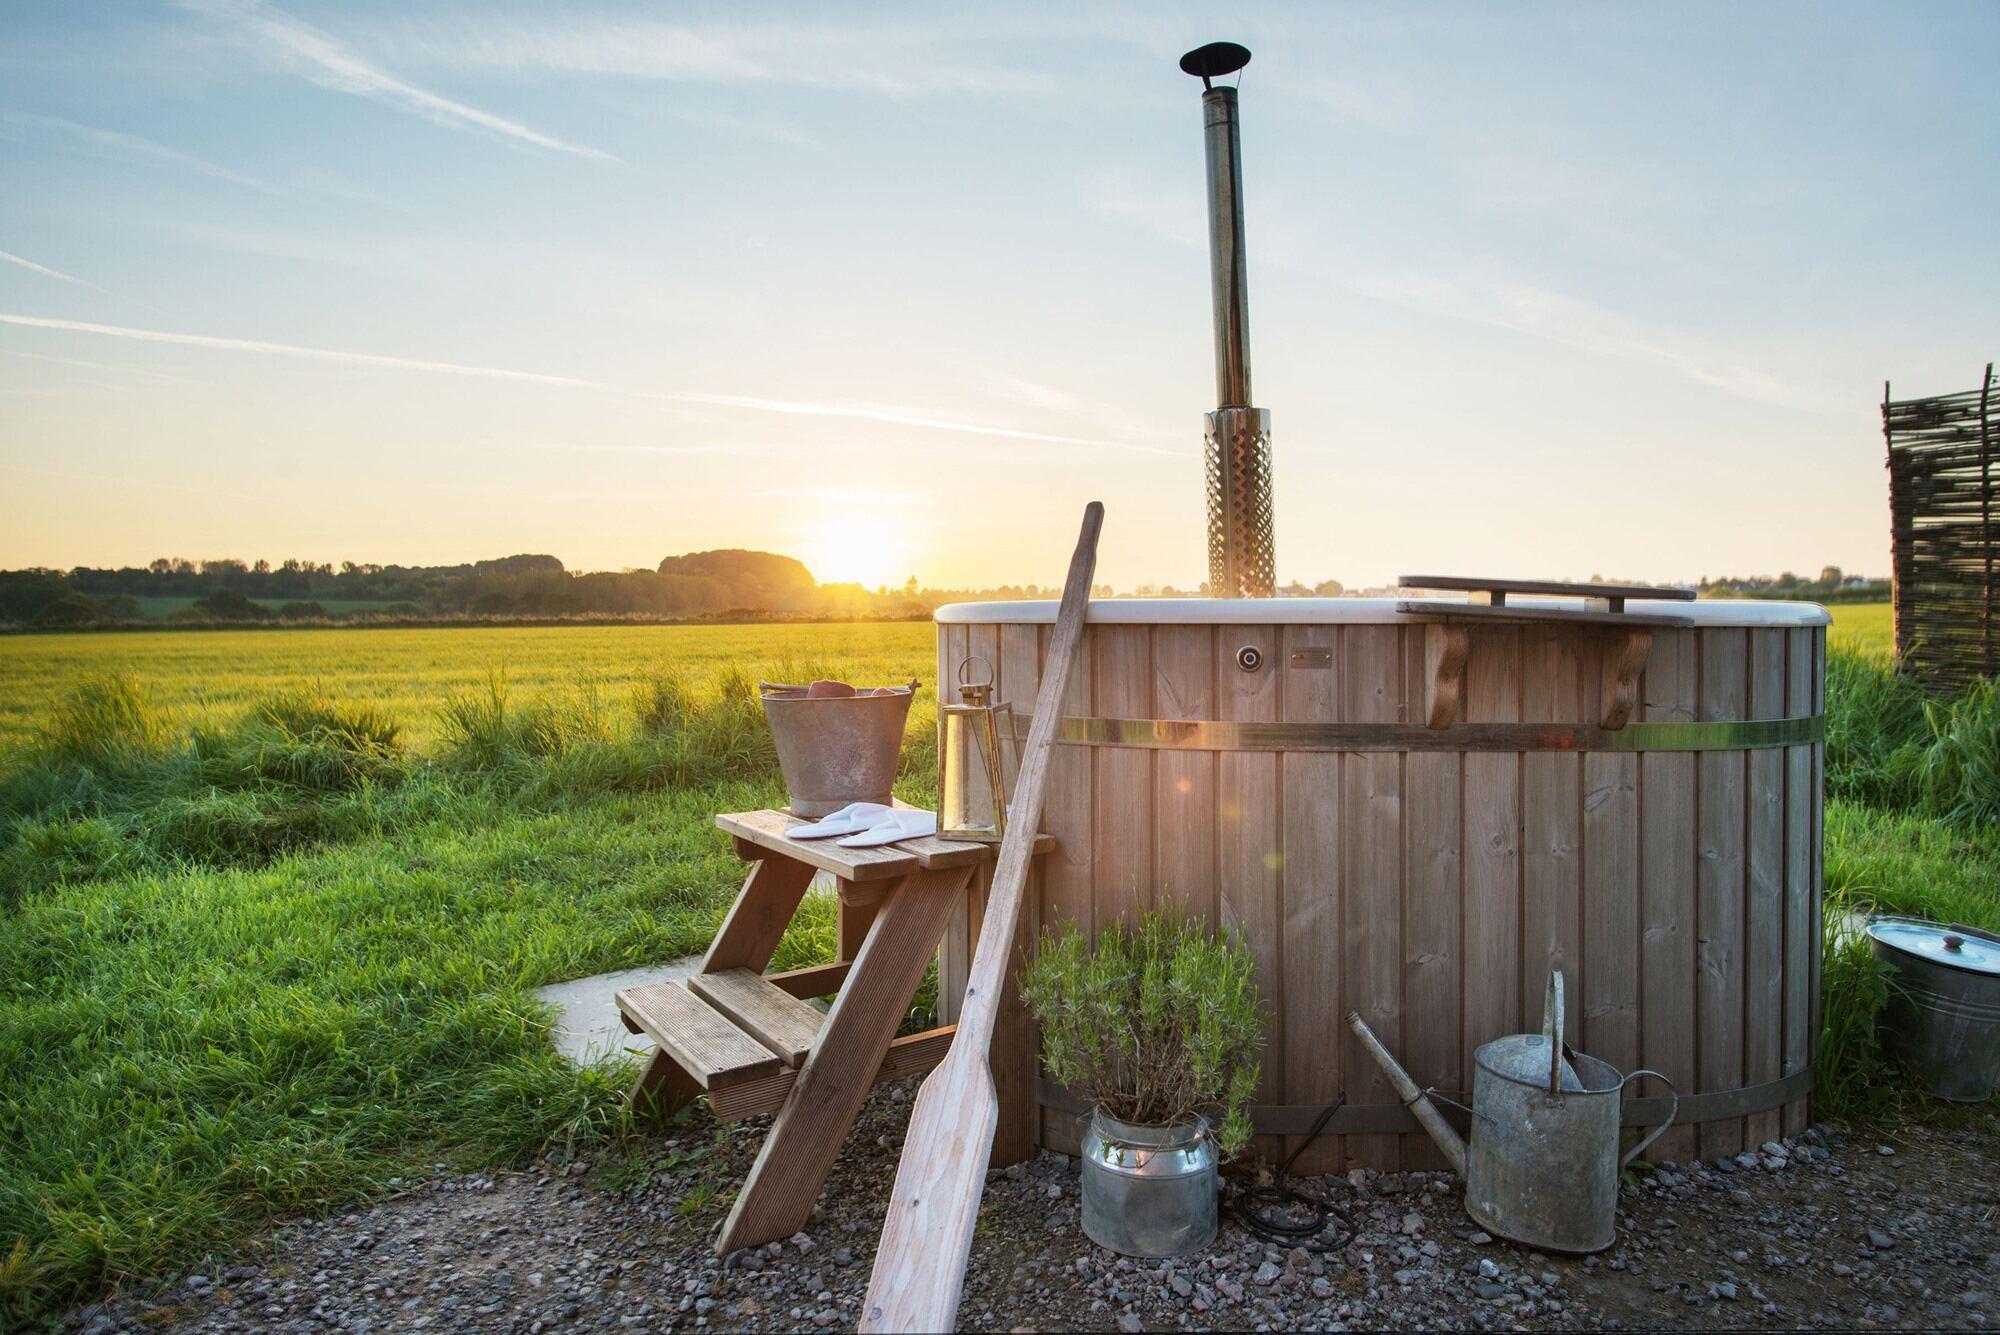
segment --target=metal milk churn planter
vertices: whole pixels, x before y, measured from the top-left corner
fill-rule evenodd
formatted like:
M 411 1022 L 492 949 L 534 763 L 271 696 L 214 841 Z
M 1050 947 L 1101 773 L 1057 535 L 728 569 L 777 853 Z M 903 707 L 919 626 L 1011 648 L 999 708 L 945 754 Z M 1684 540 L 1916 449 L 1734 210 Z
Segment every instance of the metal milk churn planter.
M 1896 975 L 1878 1027 L 1886 1050 L 1906 1063 L 1931 1094 L 1952 1101 L 1981 1102 L 1991 1097 L 2000 1085 L 2000 936 L 1974 928 L 1875 914 L 1865 924 L 1875 958 L 1890 963 Z
M 1419 1121 L 1464 1180 L 1466 1213 L 1490 1233 L 1544 1250 L 1571 1253 L 1599 1252 L 1614 1243 L 1619 1171 L 1671 1126 L 1679 1099 L 1667 1077 L 1644 1069 L 1624 1076 L 1608 1064 L 1568 1048 L 1563 1042 L 1563 980 L 1559 971 L 1551 976 L 1546 996 L 1543 1033 L 1503 1036 L 1475 1051 L 1469 1148 L 1431 1102 L 1432 1091 L 1420 1091 L 1354 1012 L 1347 1020 Z M 1627 1083 L 1647 1074 L 1666 1082 L 1671 1096 L 1667 1118 L 1621 1156 L 1622 1094 Z
M 1100 1113 L 1094 1114 L 1082 1139 L 1082 1226 L 1092 1241 L 1124 1256 L 1169 1259 L 1204 1249 L 1217 1233 L 1219 1181 L 1217 1153 L 1205 1119 L 1160 1126 L 1127 1124 Z

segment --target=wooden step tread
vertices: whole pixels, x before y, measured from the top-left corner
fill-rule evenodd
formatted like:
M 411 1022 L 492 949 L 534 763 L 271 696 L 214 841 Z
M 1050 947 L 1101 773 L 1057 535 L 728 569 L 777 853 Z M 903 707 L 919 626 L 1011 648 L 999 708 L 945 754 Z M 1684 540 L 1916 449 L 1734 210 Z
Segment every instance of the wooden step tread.
M 719 1121 L 730 1122 L 779 1111 L 799 1077 L 799 1071 L 781 1066 L 771 1075 L 710 1094 L 710 1111 Z M 955 1026 L 946 1026 L 893 1040 L 872 1080 L 880 1083 L 930 1071 L 946 1058 L 955 1033 Z
M 628 1024 L 650 1035 L 704 1089 L 712 1092 L 776 1074 L 784 1065 L 773 1052 L 679 983 L 670 981 L 619 991 L 615 999 Z
M 717 1011 L 776 1055 L 788 1067 L 797 1068 L 810 1050 L 825 1016 L 821 1011 L 760 974 L 744 967 L 691 976 L 687 986 Z

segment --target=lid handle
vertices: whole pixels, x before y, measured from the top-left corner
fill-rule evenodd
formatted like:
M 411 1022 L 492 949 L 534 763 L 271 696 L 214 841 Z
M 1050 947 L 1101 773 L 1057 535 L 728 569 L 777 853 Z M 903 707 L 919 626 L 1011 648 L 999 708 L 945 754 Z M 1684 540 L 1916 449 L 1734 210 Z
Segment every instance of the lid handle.
M 1946 932 L 1942 938 L 1942 944 L 1947 951 L 1957 952 L 1962 951 L 1964 944 L 1964 937 L 1954 932 Z
M 1563 1035 L 1565 1031 L 1564 1008 L 1564 982 L 1561 970 L 1553 970 L 1545 994 L 1543 1031 L 1549 1040 L 1551 1050 L 1548 1092 L 1555 1095 L 1561 1092 L 1560 1076 L 1563 1058 Z

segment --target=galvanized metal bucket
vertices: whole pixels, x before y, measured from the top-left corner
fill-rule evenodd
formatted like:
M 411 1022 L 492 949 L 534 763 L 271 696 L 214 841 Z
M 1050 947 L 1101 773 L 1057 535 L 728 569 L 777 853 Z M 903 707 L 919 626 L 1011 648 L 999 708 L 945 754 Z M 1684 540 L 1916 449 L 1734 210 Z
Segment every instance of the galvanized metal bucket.
M 891 803 L 891 789 L 898 768 L 904 730 L 916 684 L 913 680 L 908 687 L 846 696 L 809 697 L 807 687 L 761 684 L 760 697 L 772 733 L 789 798 L 789 809 L 798 817 L 821 818 L 855 802 Z
M 1127 1124 L 1100 1113 L 1094 1115 L 1082 1140 L 1082 1214 L 1084 1230 L 1093 1241 L 1119 1254 L 1144 1258 L 1167 1258 L 1189 1255 L 1206 1247 L 1218 1231 L 1218 1157 L 1205 1119 L 1162 1126 Z
M 1878 1027 L 1885 1050 L 1904 1061 L 1931 1094 L 1952 1101 L 1983 1102 L 2000 1089 L 2000 936 L 1974 928 L 1887 915 L 1872 915 L 1865 924 L 1874 956 L 1894 968 L 1894 983 Z

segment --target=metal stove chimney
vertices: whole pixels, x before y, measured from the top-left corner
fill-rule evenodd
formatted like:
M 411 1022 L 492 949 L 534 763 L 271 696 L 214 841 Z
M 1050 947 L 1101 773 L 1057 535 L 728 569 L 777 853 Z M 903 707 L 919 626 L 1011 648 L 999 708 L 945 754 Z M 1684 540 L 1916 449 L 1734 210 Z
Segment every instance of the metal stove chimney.
M 1205 443 L 1210 595 L 1217 597 L 1271 597 L 1275 592 L 1269 411 L 1252 407 L 1237 88 L 1214 86 L 1213 79 L 1243 69 L 1251 52 L 1234 43 L 1212 43 L 1185 54 L 1179 65 L 1185 73 L 1202 79 L 1213 317 L 1218 407 L 1206 416 Z

